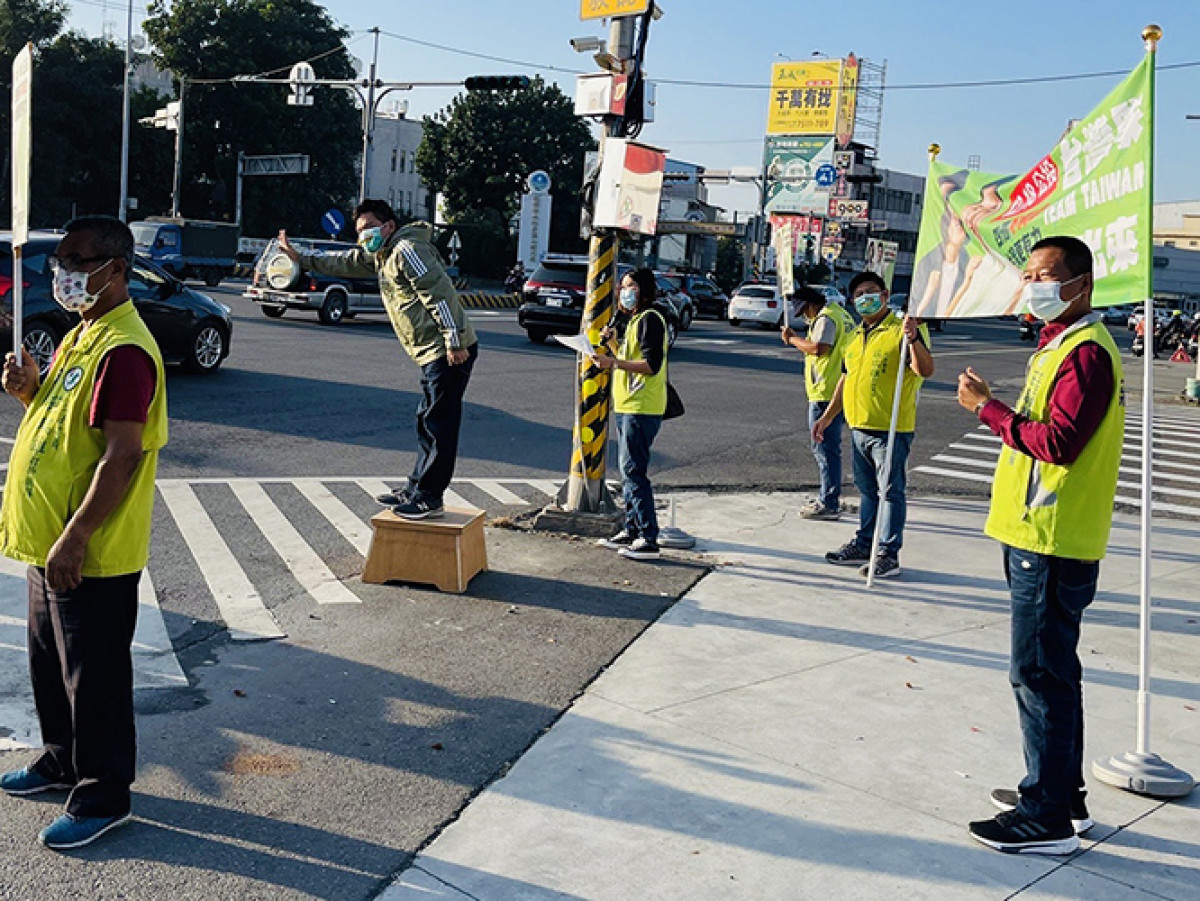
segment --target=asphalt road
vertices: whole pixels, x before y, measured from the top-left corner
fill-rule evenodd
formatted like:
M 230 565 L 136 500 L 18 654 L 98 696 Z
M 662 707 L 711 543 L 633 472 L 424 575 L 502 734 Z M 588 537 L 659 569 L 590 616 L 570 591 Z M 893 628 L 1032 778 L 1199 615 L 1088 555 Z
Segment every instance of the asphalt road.
M 579 540 L 493 529 L 488 537 L 489 568 L 462 598 L 410 586 L 361 584 L 363 523 L 377 508 L 369 496 L 376 482 L 400 481 L 414 460 L 413 416 L 419 397 L 418 375 L 382 318 L 362 318 L 330 328 L 303 314 L 269 321 L 231 290 L 213 292 L 234 309 L 233 354 L 215 377 L 168 374 L 172 440 L 163 453 L 149 577 L 163 639 L 147 656 L 179 667 L 177 684 L 138 691 L 141 760 L 133 826 L 72 857 L 39 850 L 32 839 L 55 812 L 53 803 L 0 801 L 0 898 L 371 898 L 446 821 L 536 739 L 593 677 L 705 571 L 705 561 L 685 556 L 654 566 L 638 565 Z M 655 446 L 654 481 L 662 488 L 806 490 L 817 482 L 808 446 L 799 356 L 772 332 L 702 320 L 681 336 L 669 359 L 688 413 L 664 427 Z M 467 407 L 455 492 L 495 516 L 534 509 L 565 475 L 570 447 L 574 360 L 565 347 L 531 345 L 508 310 L 472 313 L 483 344 Z M 1011 400 L 1029 352 L 1010 322 L 954 323 L 933 338 L 938 371 L 924 391 L 912 464 L 914 490 L 986 493 L 987 483 L 919 473 L 976 426 L 954 401 L 955 376 L 969 362 Z M 0 582 L 0 711 L 19 709 L 27 689 L 20 647 L 20 578 L 9 572 Z M 245 586 L 240 601 L 257 606 L 284 637 L 263 641 L 231 641 L 227 604 L 230 584 Z M 0 399 L 0 439 L 15 435 L 20 405 Z M 27 753 L 0 751 L 0 766 L 20 765 Z M 316 601 L 331 586 L 341 593 L 338 603 Z M 0 746 L 20 729 L 0 722 Z M 289 528 L 297 542 L 279 544 Z

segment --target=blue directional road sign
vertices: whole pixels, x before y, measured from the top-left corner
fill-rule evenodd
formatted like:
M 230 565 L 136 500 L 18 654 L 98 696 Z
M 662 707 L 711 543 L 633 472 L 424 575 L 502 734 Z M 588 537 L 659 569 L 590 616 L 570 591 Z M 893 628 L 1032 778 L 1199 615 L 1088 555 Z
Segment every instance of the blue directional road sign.
M 832 187 L 837 179 L 837 171 L 833 165 L 828 163 L 824 163 L 817 168 L 813 178 L 819 187 L 825 188 Z
M 327 211 L 322 218 L 321 223 L 322 227 L 331 237 L 335 237 L 341 232 L 345 225 L 345 215 L 338 209 L 334 208 Z

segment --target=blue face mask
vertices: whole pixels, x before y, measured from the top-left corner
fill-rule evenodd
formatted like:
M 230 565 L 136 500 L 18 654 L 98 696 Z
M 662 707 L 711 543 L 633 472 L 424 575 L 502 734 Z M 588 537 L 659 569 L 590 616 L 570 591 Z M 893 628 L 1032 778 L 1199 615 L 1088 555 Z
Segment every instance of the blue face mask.
M 637 292 L 634 288 L 626 287 L 621 289 L 618 299 L 619 304 L 623 310 L 630 311 L 636 308 L 638 300 Z
M 359 235 L 358 242 L 367 252 L 374 253 L 381 249 L 385 241 L 381 227 L 365 228 Z
M 857 312 L 863 316 L 871 316 L 877 314 L 883 307 L 883 298 L 881 293 L 872 293 L 870 294 L 863 294 L 854 298 L 854 306 Z

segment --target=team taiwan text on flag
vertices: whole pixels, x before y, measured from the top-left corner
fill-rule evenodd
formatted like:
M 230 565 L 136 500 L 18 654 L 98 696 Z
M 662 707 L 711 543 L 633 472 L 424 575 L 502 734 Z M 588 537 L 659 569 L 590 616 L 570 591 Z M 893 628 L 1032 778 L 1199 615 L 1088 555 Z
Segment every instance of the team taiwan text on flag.
M 931 165 L 927 183 L 911 293 L 919 316 L 940 318 L 993 316 L 1017 312 L 1022 269 L 1034 244 L 1044 236 L 1065 235 L 1081 238 L 1094 251 L 1094 307 L 1143 301 L 1150 294 L 1152 265 L 1151 174 L 1153 138 L 1152 61 L 1149 56 L 1088 116 L 1075 124 L 1049 153 L 1022 176 L 983 173 L 935 161 Z

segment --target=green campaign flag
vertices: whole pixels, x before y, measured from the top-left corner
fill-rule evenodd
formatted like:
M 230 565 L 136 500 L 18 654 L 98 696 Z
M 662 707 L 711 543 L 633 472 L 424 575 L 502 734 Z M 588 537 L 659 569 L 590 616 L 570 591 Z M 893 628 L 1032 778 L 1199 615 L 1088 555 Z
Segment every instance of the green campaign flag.
M 996 316 L 1018 312 L 1021 273 L 1034 243 L 1053 234 L 1078 237 L 1093 251 L 1095 284 L 1093 307 L 1144 301 L 1151 294 L 1152 250 L 1153 54 L 1149 55 L 1090 115 L 1074 124 L 1054 149 L 1022 176 L 985 173 L 932 161 L 926 187 L 911 295 L 917 316 L 939 318 Z

